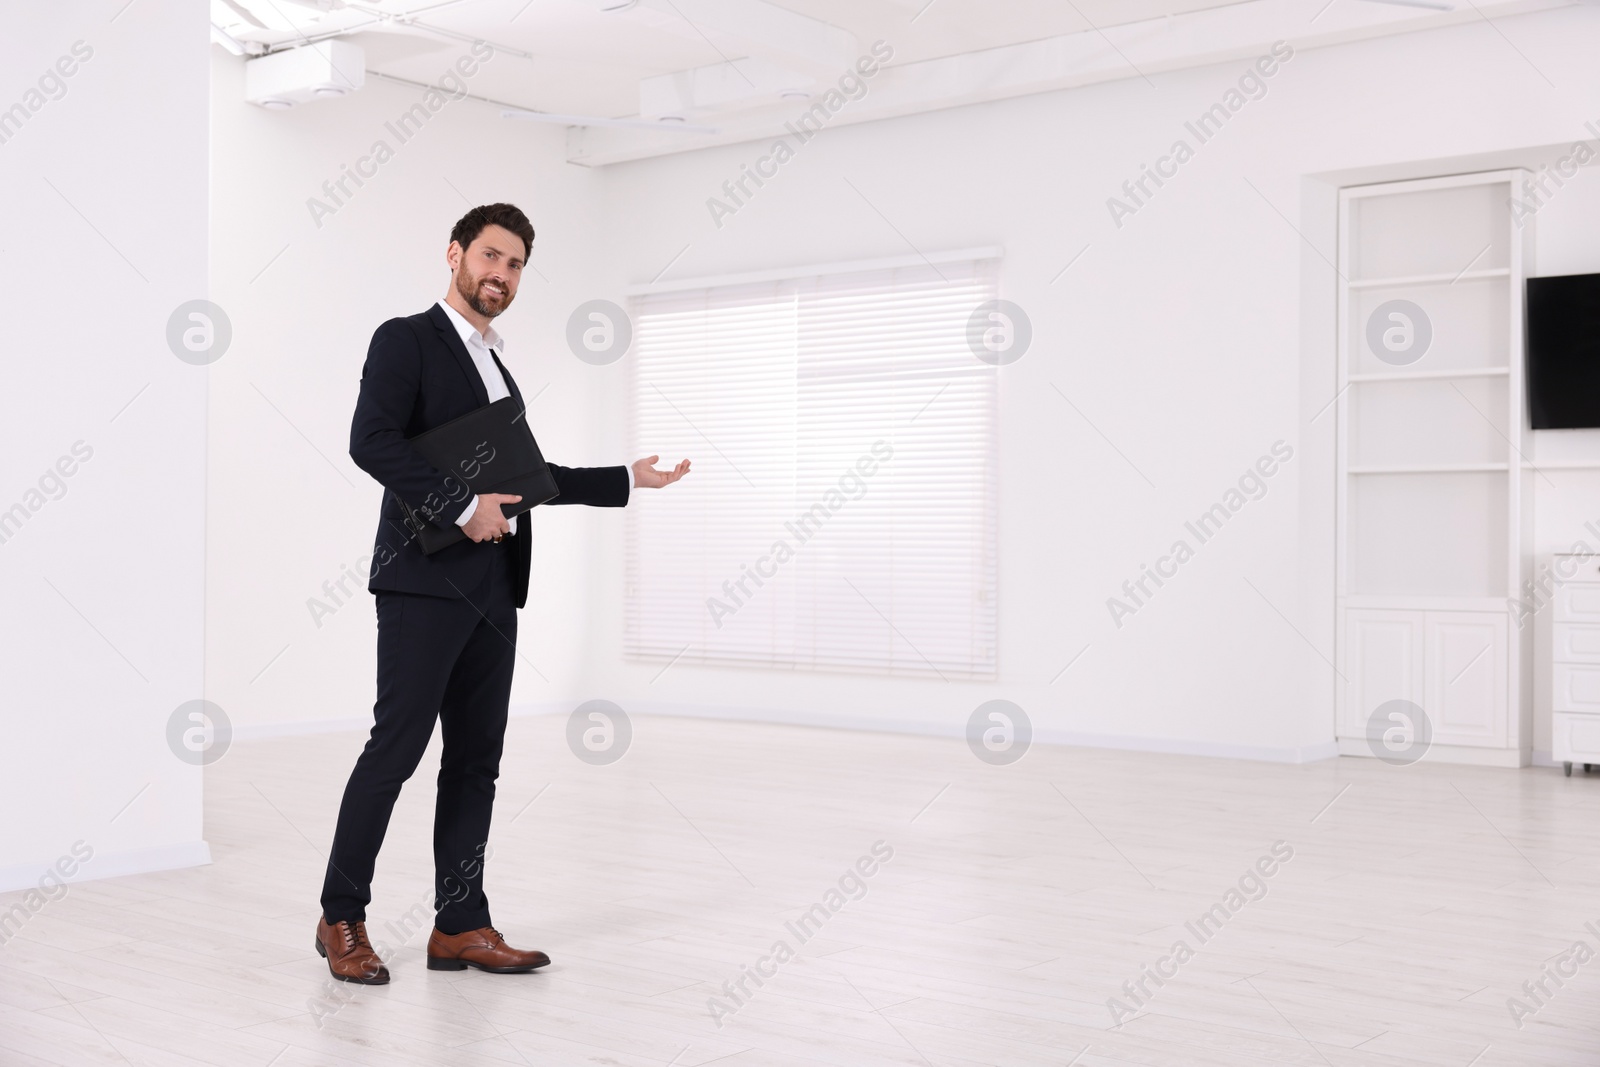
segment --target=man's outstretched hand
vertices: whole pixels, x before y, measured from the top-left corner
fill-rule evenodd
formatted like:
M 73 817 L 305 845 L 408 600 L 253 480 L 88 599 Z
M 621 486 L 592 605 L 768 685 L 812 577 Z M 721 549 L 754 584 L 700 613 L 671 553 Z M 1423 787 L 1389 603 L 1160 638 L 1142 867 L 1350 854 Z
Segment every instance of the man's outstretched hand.
M 690 471 L 690 461 L 686 458 L 670 470 L 664 471 L 656 470 L 652 465 L 660 459 L 657 454 L 638 460 L 632 464 L 636 486 L 642 488 L 661 488 L 678 480 Z

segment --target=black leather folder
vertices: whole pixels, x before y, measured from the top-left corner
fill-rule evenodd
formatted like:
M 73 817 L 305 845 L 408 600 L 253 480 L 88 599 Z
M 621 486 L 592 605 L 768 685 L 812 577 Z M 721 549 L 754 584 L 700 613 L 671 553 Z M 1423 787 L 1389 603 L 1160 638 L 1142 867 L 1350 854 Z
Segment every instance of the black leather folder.
M 440 489 L 443 498 L 459 499 L 465 490 L 475 495 L 487 493 L 521 495 L 520 502 L 501 504 L 502 513 L 510 518 L 558 496 L 558 488 L 528 426 L 524 412 L 515 397 L 507 396 L 408 440 L 433 465 L 456 481 Z M 407 524 L 417 536 L 423 552 L 428 556 L 468 538 L 460 526 L 449 524 L 447 529 L 425 519 L 401 498 Z

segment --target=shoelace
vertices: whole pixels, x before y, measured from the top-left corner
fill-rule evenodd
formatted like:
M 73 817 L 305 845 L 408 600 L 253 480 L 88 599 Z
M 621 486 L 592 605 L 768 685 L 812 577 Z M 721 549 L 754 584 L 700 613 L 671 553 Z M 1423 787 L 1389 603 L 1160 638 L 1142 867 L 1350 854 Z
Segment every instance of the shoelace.
M 371 948 L 367 941 L 365 931 L 353 924 L 346 921 L 341 921 L 337 925 L 343 936 L 346 952 L 351 951 L 359 945 Z

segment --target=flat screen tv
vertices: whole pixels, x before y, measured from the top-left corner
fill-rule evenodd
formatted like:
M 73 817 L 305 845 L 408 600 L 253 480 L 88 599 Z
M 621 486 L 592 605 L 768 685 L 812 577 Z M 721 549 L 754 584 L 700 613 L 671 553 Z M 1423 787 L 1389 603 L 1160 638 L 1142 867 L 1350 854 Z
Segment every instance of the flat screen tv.
M 1600 274 L 1529 278 L 1526 283 L 1527 347 L 1527 378 L 1532 429 L 1551 429 L 1600 427 Z

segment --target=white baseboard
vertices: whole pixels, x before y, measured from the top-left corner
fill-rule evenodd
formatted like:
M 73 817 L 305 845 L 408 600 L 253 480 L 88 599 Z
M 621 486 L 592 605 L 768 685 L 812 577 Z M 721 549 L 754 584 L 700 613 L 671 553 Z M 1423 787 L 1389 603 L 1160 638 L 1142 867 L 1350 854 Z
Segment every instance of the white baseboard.
M 232 738 L 239 741 L 345 732 L 367 732 L 373 724 L 372 715 L 361 717 L 239 725 L 233 728 Z M 546 701 L 511 705 L 508 712 L 511 717 L 569 713 L 576 703 Z
M 921 736 L 964 737 L 964 724 L 878 718 L 784 709 L 772 709 L 732 706 L 629 701 L 624 707 L 629 713 L 638 714 L 764 723 Z M 1339 745 L 1334 739 L 1296 747 L 1257 746 L 1179 738 L 1161 738 L 1036 729 L 1033 738 L 1036 743 L 1120 750 L 1300 764 L 1338 757 Z M 235 727 L 234 740 L 248 740 L 334 732 L 365 731 L 372 725 L 370 717 L 362 719 L 319 720 Z M 510 716 L 568 715 L 579 702 L 545 701 L 511 705 Z
M 233 727 L 232 741 L 248 741 L 284 737 L 346 732 L 365 731 L 371 727 L 373 719 L 369 716 L 364 719 L 360 718 L 304 720 L 290 722 L 237 725 Z
M 677 704 L 633 701 L 623 706 L 629 713 L 793 725 L 822 728 L 960 738 L 965 736 L 965 724 L 919 720 L 899 720 L 782 709 Z M 1306 763 L 1338 756 L 1337 741 L 1331 740 L 1293 748 L 1245 745 L 1178 738 L 1159 738 L 1088 733 L 1035 728 L 1035 743 L 1271 762 Z
M 1527 750 L 1499 749 L 1434 743 L 1419 762 L 1519 769 L 1529 765 L 1532 754 Z M 1337 742 L 1341 755 L 1373 759 L 1374 757 L 1366 740 L 1359 737 L 1344 737 Z
M 84 881 L 207 865 L 211 860 L 208 842 L 201 841 L 113 853 L 96 851 L 90 859 L 81 863 L 72 877 L 63 880 L 69 885 Z M 0 892 L 38 888 L 43 877 L 55 867 L 56 858 L 0 869 Z
M 1049 731 L 1037 731 L 1035 739 L 1047 743 L 1168 754 L 1299 764 L 1337 758 L 1340 754 L 1335 740 L 1293 747 L 1256 746 L 1183 739 L 1164 739 Z

